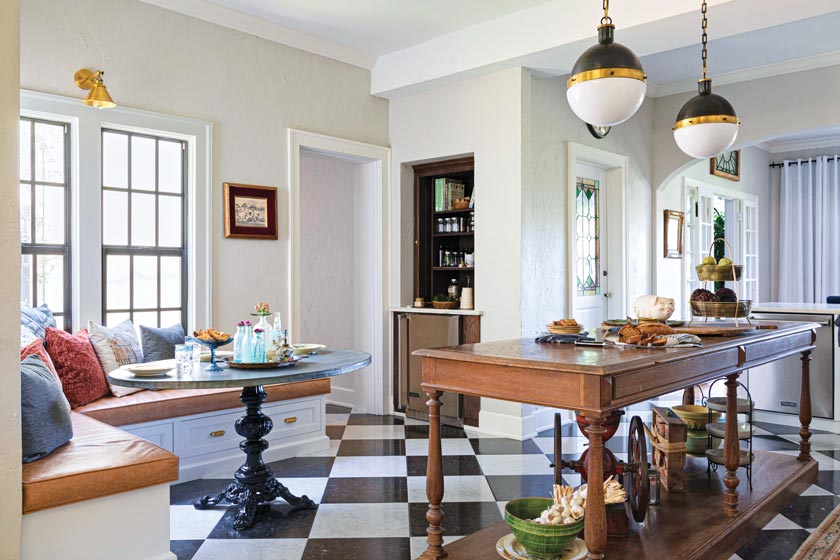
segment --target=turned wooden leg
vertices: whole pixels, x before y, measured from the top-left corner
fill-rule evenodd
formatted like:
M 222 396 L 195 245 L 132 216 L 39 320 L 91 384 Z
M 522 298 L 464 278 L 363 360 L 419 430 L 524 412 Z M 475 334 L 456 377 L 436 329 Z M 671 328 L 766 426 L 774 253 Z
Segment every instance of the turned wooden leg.
M 683 405 L 693 405 L 695 400 L 695 389 L 693 385 L 692 387 L 686 388 L 683 393 L 682 402 Z
M 587 431 L 589 445 L 588 464 L 589 470 L 588 475 L 587 498 L 585 509 L 585 521 L 584 530 L 585 542 L 588 549 L 587 560 L 600 560 L 604 557 L 607 539 L 606 514 L 603 485 L 604 475 L 603 449 L 604 417 L 586 415 L 586 419 L 589 423 Z
M 809 441 L 811 434 L 809 427 L 812 419 L 811 397 L 810 384 L 810 372 L 811 350 L 802 353 L 801 361 L 802 361 L 801 385 L 800 406 L 799 416 L 801 427 L 800 432 L 800 452 L 798 456 L 798 460 L 803 461 L 807 461 L 811 460 L 811 445 Z
M 426 516 L 429 525 L 427 529 L 427 539 L 428 547 L 421 557 L 425 560 L 434 560 L 446 557 L 447 553 L 443 549 L 443 530 L 441 526 L 444 516 L 441 506 L 444 490 L 440 425 L 441 391 L 436 391 L 426 392 L 429 397 L 427 403 L 429 410 L 429 447 L 427 469 L 427 497 L 429 501 L 429 507 Z
M 724 478 L 724 483 L 726 487 L 724 491 L 724 512 L 729 515 L 738 515 L 738 495 L 737 488 L 739 484 L 737 473 L 740 462 L 740 446 L 738 435 L 737 402 L 738 372 L 728 376 L 725 384 L 727 389 L 726 423 L 724 445 L 724 464 L 726 471 Z

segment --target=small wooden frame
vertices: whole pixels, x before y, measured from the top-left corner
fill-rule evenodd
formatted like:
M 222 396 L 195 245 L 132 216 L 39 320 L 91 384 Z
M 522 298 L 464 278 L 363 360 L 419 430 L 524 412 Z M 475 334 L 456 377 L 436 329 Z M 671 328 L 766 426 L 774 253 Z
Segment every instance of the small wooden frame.
M 684 243 L 683 239 L 684 225 L 684 213 L 680 211 L 666 209 L 664 212 L 664 258 L 682 258 L 684 253 Z
M 733 181 L 740 181 L 740 149 L 724 152 L 714 157 L 710 158 L 710 174 L 721 177 Z
M 226 238 L 241 238 L 278 240 L 277 188 L 242 184 L 224 183 L 224 222 Z
M 658 407 L 653 407 L 653 431 L 655 437 L 651 437 L 652 455 L 652 461 L 660 473 L 661 487 L 667 491 L 678 492 L 686 492 L 686 482 L 685 477 L 687 428 L 685 423 L 668 408 Z

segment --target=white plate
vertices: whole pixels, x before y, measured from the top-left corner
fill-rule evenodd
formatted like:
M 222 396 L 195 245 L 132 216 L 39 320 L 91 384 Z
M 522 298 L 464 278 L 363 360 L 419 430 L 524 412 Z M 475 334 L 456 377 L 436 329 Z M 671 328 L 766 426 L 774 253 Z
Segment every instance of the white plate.
M 309 343 L 307 344 L 294 344 L 293 348 L 296 355 L 305 355 L 316 354 L 322 350 L 326 348 L 326 346 L 322 344 L 315 344 Z
M 139 377 L 147 377 L 160 376 L 165 374 L 173 369 L 171 366 L 158 364 L 136 364 L 125 366 L 124 369 Z
M 528 555 L 523 546 L 516 540 L 515 536 L 511 533 L 499 539 L 496 546 L 497 553 L 503 558 L 507 560 L 533 560 L 532 556 Z M 577 537 L 573 542 L 570 548 L 566 550 L 563 554 L 556 556 L 554 560 L 582 560 L 586 555 L 588 551 L 583 540 Z

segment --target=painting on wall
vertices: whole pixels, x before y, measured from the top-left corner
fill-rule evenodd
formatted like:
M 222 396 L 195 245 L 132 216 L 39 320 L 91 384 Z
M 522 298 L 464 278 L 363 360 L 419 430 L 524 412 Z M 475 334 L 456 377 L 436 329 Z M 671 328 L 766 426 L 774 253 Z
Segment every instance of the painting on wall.
M 224 214 L 225 238 L 278 239 L 277 196 L 277 188 L 231 183 L 224 183 Z
M 664 257 L 678 259 L 683 257 L 684 253 L 683 235 L 684 227 L 684 213 L 680 211 L 670 210 L 664 210 Z
M 725 151 L 715 157 L 710 158 L 710 174 L 725 178 L 734 181 L 740 181 L 740 150 Z

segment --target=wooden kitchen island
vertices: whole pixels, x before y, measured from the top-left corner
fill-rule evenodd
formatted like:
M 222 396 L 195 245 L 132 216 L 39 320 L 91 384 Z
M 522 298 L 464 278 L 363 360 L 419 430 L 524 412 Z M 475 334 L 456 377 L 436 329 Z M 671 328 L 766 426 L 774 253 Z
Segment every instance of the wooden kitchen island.
M 428 546 L 421 560 L 493 558 L 497 539 L 510 532 L 504 522 L 442 547 L 445 519 L 441 505 L 444 495 L 439 413 L 443 391 L 577 411 L 588 419 L 589 472 L 603 472 L 603 439 L 605 419 L 613 410 L 726 376 L 727 404 L 724 468 L 707 479 L 704 461 L 690 461 L 687 471 L 688 485 L 686 494 L 662 492 L 662 505 L 650 509 L 647 520 L 639 526 L 631 521 L 631 536 L 607 542 L 606 517 L 602 485 L 589 485 L 584 533 L 589 559 L 616 558 L 648 559 L 726 558 L 773 517 L 792 498 L 816 481 L 817 465 L 810 454 L 811 418 L 809 365 L 816 325 L 809 323 L 762 323 L 757 331 L 735 337 L 705 337 L 702 348 L 640 349 L 616 346 L 597 348 L 560 344 L 539 344 L 530 339 L 493 342 L 415 351 L 423 358 L 423 388 L 429 397 L 429 454 L 427 475 L 428 517 Z M 753 470 L 754 488 L 739 500 L 738 488 L 744 477 L 738 473 L 737 402 L 738 377 L 743 370 L 790 356 L 801 353 L 800 446 L 798 456 L 757 451 Z

